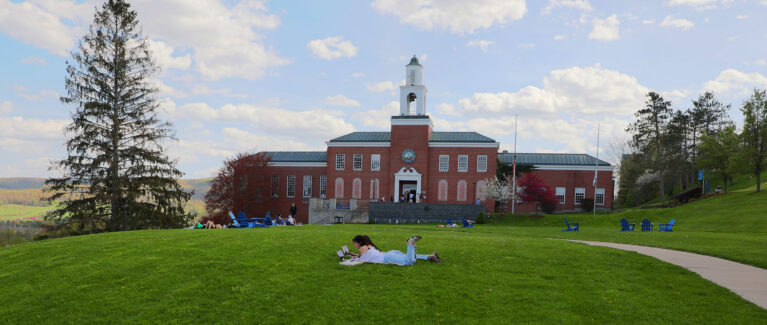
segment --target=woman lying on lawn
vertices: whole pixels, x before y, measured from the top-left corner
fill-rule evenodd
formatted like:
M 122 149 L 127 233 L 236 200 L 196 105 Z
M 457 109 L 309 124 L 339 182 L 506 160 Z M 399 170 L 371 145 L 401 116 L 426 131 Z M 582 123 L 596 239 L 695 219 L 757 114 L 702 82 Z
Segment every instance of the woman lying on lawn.
M 416 242 L 423 237 L 419 236 L 413 236 L 407 240 L 407 254 L 397 250 L 382 252 L 375 246 L 370 238 L 366 235 L 358 235 L 353 238 L 353 244 L 355 248 L 359 250 L 360 254 L 350 253 L 356 260 L 363 262 L 385 264 L 414 265 L 417 259 L 427 260 L 439 263 L 441 260 L 436 252 L 431 255 L 416 254 Z

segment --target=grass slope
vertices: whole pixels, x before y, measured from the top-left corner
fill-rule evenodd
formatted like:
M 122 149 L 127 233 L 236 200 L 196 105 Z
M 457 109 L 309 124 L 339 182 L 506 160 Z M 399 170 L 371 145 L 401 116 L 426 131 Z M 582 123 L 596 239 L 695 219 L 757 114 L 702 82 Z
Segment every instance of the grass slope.
M 735 192 L 689 203 L 678 207 L 665 209 L 630 209 L 612 214 L 600 214 L 594 215 L 586 213 L 559 215 L 547 215 L 540 219 L 531 219 L 526 215 L 505 216 L 498 224 L 514 226 L 513 231 L 520 235 L 538 237 L 551 237 L 615 242 L 677 249 L 720 257 L 760 267 L 767 268 L 767 208 L 767 190 L 759 193 L 749 192 Z M 649 218 L 655 225 L 653 233 L 632 232 L 620 232 L 620 218 L 626 218 L 631 223 L 635 223 L 638 230 L 642 219 Z M 580 232 L 562 232 L 564 225 L 561 217 L 566 217 L 568 221 L 580 223 Z M 677 220 L 673 233 L 661 233 L 657 231 L 658 224 L 667 223 L 673 218 Z
M 353 225 L 253 228 L 249 229 L 136 231 L 63 238 L 0 248 L 0 281 L 6 294 L 0 296 L 0 320 L 9 323 L 134 323 L 138 322 L 255 323 L 399 323 L 428 322 L 469 323 L 759 323 L 767 319 L 766 311 L 682 268 L 634 253 L 555 240 L 514 235 L 510 227 L 479 225 L 470 230 L 439 229 L 433 226 Z M 421 261 L 410 267 L 365 264 L 353 267 L 339 266 L 333 252 L 341 245 L 350 245 L 350 238 L 359 233 L 370 235 L 382 250 L 405 249 L 405 238 L 417 233 L 424 236 L 417 247 L 422 254 L 438 250 L 445 263 L 438 264 Z

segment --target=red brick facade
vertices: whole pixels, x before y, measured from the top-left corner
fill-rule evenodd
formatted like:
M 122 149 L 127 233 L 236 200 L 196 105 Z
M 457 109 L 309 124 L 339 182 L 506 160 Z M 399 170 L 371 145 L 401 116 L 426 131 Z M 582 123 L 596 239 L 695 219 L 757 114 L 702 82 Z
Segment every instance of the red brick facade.
M 578 168 L 571 166 L 572 170 L 560 170 L 540 169 L 532 171 L 537 175 L 544 180 L 544 182 L 556 191 L 557 187 L 564 188 L 564 203 L 560 203 L 559 196 L 555 212 L 579 211 L 581 208 L 580 204 L 576 204 L 576 188 L 583 188 L 585 198 L 594 198 L 595 187 L 593 185 L 594 171 L 592 165 L 589 170 L 586 168 Z M 613 194 L 613 186 L 612 171 L 598 171 L 597 184 L 596 189 L 604 189 L 604 199 L 602 204 L 597 203 L 596 208 L 599 210 L 608 210 L 612 208 Z M 522 203 L 518 202 L 514 212 L 521 213 L 533 213 L 537 210 L 534 203 Z M 505 208 L 507 212 L 511 211 L 511 202 L 509 202 Z M 563 166 L 557 169 L 563 169 L 568 168 L 567 166 Z

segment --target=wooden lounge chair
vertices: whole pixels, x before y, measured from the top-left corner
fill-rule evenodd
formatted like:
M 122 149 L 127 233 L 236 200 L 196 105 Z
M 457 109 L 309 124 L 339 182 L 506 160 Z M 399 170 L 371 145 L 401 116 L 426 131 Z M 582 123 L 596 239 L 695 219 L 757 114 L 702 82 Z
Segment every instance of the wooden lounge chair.
M 567 227 L 568 228 L 561 231 L 579 231 L 579 224 L 577 223 L 568 223 L 565 217 L 563 219 Z
M 649 231 L 651 232 L 653 228 L 654 224 L 650 222 L 650 220 L 646 218 L 642 220 L 641 225 L 641 231 L 644 232 Z
M 675 219 L 673 219 L 667 224 L 659 224 L 659 231 L 672 232 L 673 232 L 672 227 L 673 227 L 675 223 Z
M 630 223 L 624 218 L 622 219 L 621 220 L 621 231 L 634 231 L 635 225 L 634 223 Z

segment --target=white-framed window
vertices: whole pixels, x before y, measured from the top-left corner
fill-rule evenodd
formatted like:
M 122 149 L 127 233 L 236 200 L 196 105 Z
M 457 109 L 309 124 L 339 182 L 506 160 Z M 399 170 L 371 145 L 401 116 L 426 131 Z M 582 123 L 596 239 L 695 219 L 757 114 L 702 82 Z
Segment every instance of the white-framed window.
M 555 197 L 556 201 L 560 204 L 565 204 L 566 200 L 566 188 L 564 187 L 556 187 L 555 190 Z
M 468 155 L 458 155 L 458 172 L 467 172 L 468 170 Z
M 378 199 L 379 193 L 379 182 L 377 178 L 373 178 L 370 182 L 370 199 L 373 200 Z
M 275 198 L 279 197 L 279 176 L 272 176 L 271 179 L 271 197 Z
M 487 155 L 478 155 L 477 158 L 477 172 L 487 172 Z
M 342 177 L 337 177 L 335 181 L 335 198 L 339 198 L 342 199 L 344 194 L 344 181 Z
M 461 202 L 466 201 L 467 193 L 467 182 L 464 180 L 459 180 L 457 184 L 457 189 L 456 194 L 457 192 L 457 201 Z
M 581 200 L 585 198 L 585 188 L 575 188 L 575 194 L 574 203 L 577 205 L 581 204 Z
M 354 199 L 361 199 L 362 197 L 361 193 L 362 189 L 362 182 L 360 178 L 356 178 L 353 180 L 352 197 Z
M 596 188 L 595 197 L 595 204 L 598 205 L 604 205 L 605 197 L 605 189 L 603 188 Z
M 288 175 L 287 178 L 287 191 L 286 196 L 290 198 L 296 197 L 295 196 L 295 195 L 296 176 L 292 175 Z
M 448 181 L 443 179 L 438 182 L 438 201 L 447 201 L 448 197 Z
M 439 158 L 439 171 L 442 172 L 447 172 L 449 169 L 449 155 L 440 155 Z
M 311 197 L 312 195 L 312 176 L 310 175 L 304 175 L 303 178 L 303 197 Z
M 343 154 L 336 154 L 336 170 L 344 170 L 345 168 L 345 155 Z
M 327 187 L 327 176 L 325 175 L 321 175 L 320 178 L 320 196 L 321 198 L 325 198 L 326 197 Z
M 353 170 L 358 171 L 362 170 L 362 165 L 363 155 L 361 154 L 354 154 L 353 157 Z
M 380 171 L 380 154 L 372 154 L 371 157 L 371 170 L 374 171 Z

